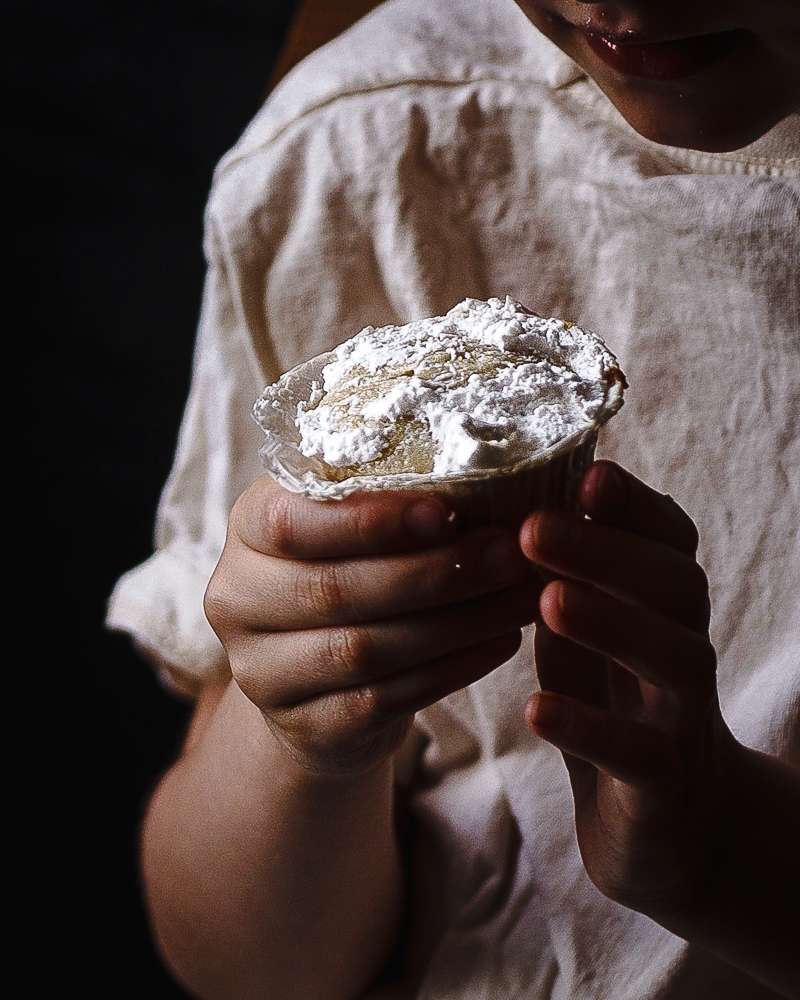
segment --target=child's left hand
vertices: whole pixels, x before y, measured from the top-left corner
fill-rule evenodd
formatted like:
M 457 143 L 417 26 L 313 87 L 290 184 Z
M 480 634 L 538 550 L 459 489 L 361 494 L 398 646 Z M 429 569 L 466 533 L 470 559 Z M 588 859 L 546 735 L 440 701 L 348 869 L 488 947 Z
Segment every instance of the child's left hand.
M 722 719 L 717 692 L 715 652 L 708 635 L 710 608 L 707 578 L 695 559 L 698 538 L 694 523 L 672 498 L 656 492 L 612 462 L 596 462 L 583 479 L 580 502 L 591 520 L 552 511 L 537 511 L 522 525 L 520 542 L 527 557 L 559 577 L 542 591 L 535 652 L 541 691 L 531 697 L 525 715 L 534 732 L 562 750 L 572 786 L 578 842 L 589 877 L 605 895 L 706 946 L 784 991 L 795 975 L 786 965 L 788 928 L 771 911 L 798 888 L 796 851 L 790 847 L 792 823 L 797 823 L 800 781 L 796 768 L 739 745 Z M 758 922 L 779 928 L 763 949 Z

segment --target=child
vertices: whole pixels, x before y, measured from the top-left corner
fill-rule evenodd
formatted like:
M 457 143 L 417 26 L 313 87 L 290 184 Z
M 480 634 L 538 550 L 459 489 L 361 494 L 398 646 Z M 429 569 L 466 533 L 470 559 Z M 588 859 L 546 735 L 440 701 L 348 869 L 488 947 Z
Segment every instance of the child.
M 130 631 L 198 705 L 184 752 L 155 793 L 144 828 L 143 869 L 155 935 L 174 974 L 201 998 L 759 998 L 800 995 L 796 952 L 800 781 L 798 766 L 798 439 L 800 340 L 798 186 L 800 14 L 784 0 L 656 4 L 640 0 L 392 0 L 298 69 L 275 93 L 217 172 L 207 218 L 208 277 L 191 398 L 159 515 L 157 555 L 117 585 L 109 622 Z M 508 294 L 540 313 L 572 319 L 605 337 L 632 385 L 581 487 L 586 519 L 536 511 L 515 536 L 493 527 L 458 532 L 441 500 L 396 494 L 321 504 L 286 492 L 258 473 L 259 433 L 248 412 L 263 383 L 367 326 L 440 314 L 463 298 Z M 549 568 L 558 578 L 543 589 L 529 563 Z

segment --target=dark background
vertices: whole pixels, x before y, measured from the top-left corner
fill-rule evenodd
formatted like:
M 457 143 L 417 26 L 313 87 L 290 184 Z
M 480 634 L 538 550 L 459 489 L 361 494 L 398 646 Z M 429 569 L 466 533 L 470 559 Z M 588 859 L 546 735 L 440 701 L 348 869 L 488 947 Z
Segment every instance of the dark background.
M 148 792 L 179 746 L 190 707 L 163 692 L 125 637 L 103 631 L 104 605 L 117 576 L 150 555 L 154 510 L 170 464 L 187 387 L 204 270 L 201 246 L 202 213 L 214 166 L 259 106 L 296 0 L 14 0 L 5 5 L 4 49 L 6 162 L 13 174 L 5 198 L 11 281 L 6 292 L 6 392 L 22 441 L 11 490 L 12 603 L 7 614 L 8 675 L 18 682 L 7 705 L 8 725 L 14 733 L 9 784 L 21 793 L 11 816 L 16 843 L 6 858 L 9 880 L 25 887 L 12 909 L 26 979 L 17 996 L 45 996 L 73 985 L 84 998 L 176 998 L 184 995 L 168 978 L 151 948 L 139 899 L 136 834 Z

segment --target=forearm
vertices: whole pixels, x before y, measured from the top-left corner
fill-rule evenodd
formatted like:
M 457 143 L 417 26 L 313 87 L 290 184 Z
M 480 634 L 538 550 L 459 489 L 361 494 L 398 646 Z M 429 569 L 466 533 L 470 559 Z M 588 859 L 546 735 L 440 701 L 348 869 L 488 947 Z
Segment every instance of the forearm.
M 800 999 L 800 964 L 796 947 L 800 936 L 799 902 L 800 898 L 800 769 L 777 759 L 737 745 L 733 748 L 730 775 L 736 787 L 728 789 L 730 805 L 724 815 L 725 826 L 711 880 L 692 908 L 678 917 L 660 921 L 675 933 L 702 946 L 786 996 Z
M 401 869 L 393 828 L 391 763 L 387 763 L 356 779 L 317 778 L 295 765 L 267 727 L 260 712 L 231 683 L 200 735 L 160 784 L 150 806 L 143 835 L 143 870 L 153 926 L 164 956 L 180 979 L 203 998 L 351 998 L 376 976 L 388 956 L 397 932 L 402 899 Z

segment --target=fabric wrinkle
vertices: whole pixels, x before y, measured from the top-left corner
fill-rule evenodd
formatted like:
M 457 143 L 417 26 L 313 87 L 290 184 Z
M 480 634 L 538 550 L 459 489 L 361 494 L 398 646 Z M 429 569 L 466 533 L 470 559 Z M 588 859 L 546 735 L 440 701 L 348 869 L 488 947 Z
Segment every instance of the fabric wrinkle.
M 363 329 L 443 313 L 467 296 L 509 295 L 540 313 L 569 319 L 603 336 L 629 378 L 625 408 L 599 436 L 598 457 L 614 459 L 680 504 L 699 526 L 701 562 L 711 580 L 721 704 L 734 733 L 749 745 L 797 759 L 800 643 L 798 514 L 800 322 L 799 115 L 791 116 L 751 147 L 732 154 L 702 154 L 659 146 L 639 137 L 577 67 L 534 29 L 511 0 L 391 0 L 288 75 L 217 170 L 206 218 L 207 277 L 192 383 L 175 459 L 159 508 L 156 555 L 120 580 L 110 602 L 109 626 L 128 631 L 178 668 L 186 689 L 195 689 L 226 670 L 222 649 L 202 613 L 202 593 L 223 545 L 228 514 L 236 498 L 259 474 L 260 433 L 248 415 L 265 382 Z M 522 712 L 536 682 L 530 627 L 516 656 L 485 678 L 419 713 L 397 776 L 421 830 L 408 982 L 394 984 L 391 1000 L 495 1000 L 607 1000 L 765 1000 L 772 992 L 598 893 L 583 868 L 575 836 L 572 799 L 562 756 L 526 729 Z

